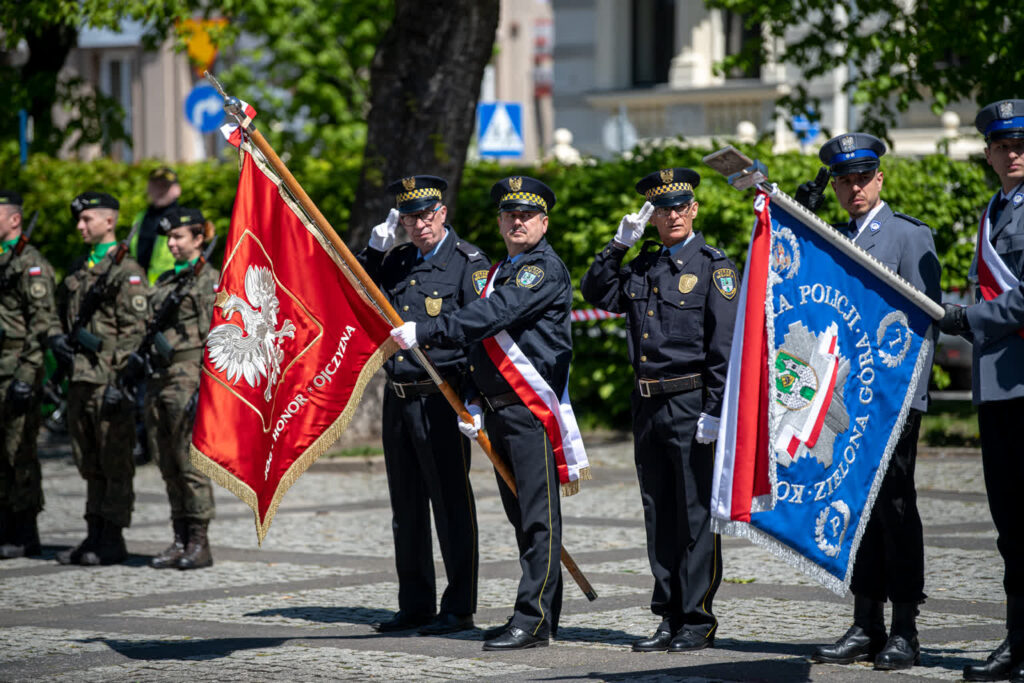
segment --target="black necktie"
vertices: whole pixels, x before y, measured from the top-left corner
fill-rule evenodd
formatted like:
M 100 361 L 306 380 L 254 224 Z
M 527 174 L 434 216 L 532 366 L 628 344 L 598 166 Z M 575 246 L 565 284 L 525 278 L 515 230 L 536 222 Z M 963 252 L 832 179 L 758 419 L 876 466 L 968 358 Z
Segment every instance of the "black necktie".
M 1008 203 L 1008 199 L 1004 197 L 1000 197 L 994 204 L 990 221 L 993 227 L 997 224 L 1000 215 L 1007 205 Z

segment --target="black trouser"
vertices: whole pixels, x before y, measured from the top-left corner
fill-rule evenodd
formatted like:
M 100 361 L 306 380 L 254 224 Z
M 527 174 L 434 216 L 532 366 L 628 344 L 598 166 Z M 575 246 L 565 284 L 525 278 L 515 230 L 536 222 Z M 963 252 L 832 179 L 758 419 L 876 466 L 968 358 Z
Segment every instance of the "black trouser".
M 662 627 L 674 631 L 684 628 L 711 635 L 718 625 L 712 610 L 713 599 L 722 578 L 720 537 L 709 530 L 711 489 L 714 453 L 713 444 L 700 444 L 695 439 L 697 421 L 703 406 L 702 391 L 696 390 L 673 395 L 643 398 L 634 390 L 632 398 L 635 460 L 643 505 L 649 559 L 654 579 L 651 611 L 663 618 Z
M 997 546 L 1004 561 L 1004 587 L 1006 594 L 1020 600 L 1024 600 L 1024 523 L 1022 517 L 1020 500 L 1024 491 L 1024 455 L 1018 423 L 1024 418 L 1024 397 L 1006 400 L 981 403 L 978 407 L 978 413 L 984 473 L 990 511 L 998 533 Z
M 392 510 L 400 610 L 414 617 L 435 614 L 436 594 L 430 515 L 431 506 L 448 583 L 440 602 L 440 612 L 468 616 L 476 611 L 477 597 L 478 548 L 475 504 L 469 478 L 470 453 L 468 440 L 458 432 L 456 415 L 441 393 L 400 399 L 390 387 L 385 389 L 382 430 L 386 469 Z
M 850 587 L 854 595 L 883 602 L 887 599 L 894 603 L 918 603 L 924 601 L 924 557 L 922 523 L 918 510 L 914 476 L 918 439 L 922 415 L 920 411 L 910 410 L 898 441 L 891 456 L 889 464 L 859 546 Z
M 556 465 L 550 442 L 542 425 L 523 404 L 517 404 L 500 408 L 486 415 L 486 428 L 494 450 L 509 464 L 518 491 L 518 499 L 498 475 L 499 490 L 507 518 L 514 527 L 519 552 L 522 575 L 518 589 L 512 625 L 540 637 L 554 635 L 557 630 L 562 598 L 562 579 L 560 567 L 561 544 L 560 488 Z

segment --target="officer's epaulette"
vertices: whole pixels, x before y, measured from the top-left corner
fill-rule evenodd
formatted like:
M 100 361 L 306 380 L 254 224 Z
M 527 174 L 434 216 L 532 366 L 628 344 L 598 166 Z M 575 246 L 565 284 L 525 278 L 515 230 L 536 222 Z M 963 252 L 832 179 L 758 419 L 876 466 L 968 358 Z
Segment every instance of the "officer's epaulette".
M 460 240 L 455 245 L 458 250 L 464 254 L 469 261 L 486 260 L 485 254 L 477 247 L 467 242 Z
M 700 249 L 707 254 L 712 260 L 716 260 L 723 259 L 727 258 L 725 254 L 721 250 L 711 246 L 705 243 Z
M 923 226 L 927 227 L 927 224 L 920 220 L 914 217 L 898 212 L 894 212 L 894 216 L 901 218 L 919 226 Z

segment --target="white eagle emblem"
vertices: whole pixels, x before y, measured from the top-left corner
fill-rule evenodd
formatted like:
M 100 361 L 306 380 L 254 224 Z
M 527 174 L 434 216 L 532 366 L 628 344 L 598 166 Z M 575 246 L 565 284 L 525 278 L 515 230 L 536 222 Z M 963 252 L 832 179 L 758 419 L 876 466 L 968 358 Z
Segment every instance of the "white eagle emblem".
M 216 304 L 222 311 L 225 320 L 231 320 L 236 312 L 241 315 L 242 327 L 229 323 L 218 324 L 210 330 L 207 343 L 211 363 L 216 371 L 224 371 L 228 381 L 236 384 L 241 377 L 253 388 L 259 387 L 263 377 L 269 378 L 263 397 L 270 402 L 273 386 L 279 381 L 284 353 L 281 348 L 283 338 L 295 338 L 296 326 L 286 318 L 278 330 L 277 322 L 280 306 L 276 293 L 276 286 L 272 272 L 267 267 L 249 266 L 244 277 L 246 300 L 234 294 L 221 293 Z

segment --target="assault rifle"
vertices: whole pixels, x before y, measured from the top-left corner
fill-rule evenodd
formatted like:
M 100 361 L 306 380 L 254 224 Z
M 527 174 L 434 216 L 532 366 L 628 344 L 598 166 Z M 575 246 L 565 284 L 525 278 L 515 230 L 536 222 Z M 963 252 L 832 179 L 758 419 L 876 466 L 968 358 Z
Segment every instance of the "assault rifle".
M 118 244 L 112 258 L 113 262 L 110 268 L 101 274 L 84 295 L 78 312 L 68 332 L 68 341 L 76 354 L 85 351 L 97 355 L 102 349 L 102 340 L 87 330 L 86 327 L 109 293 L 110 286 L 109 282 L 111 270 L 122 262 L 129 251 L 130 244 L 140 225 L 140 220 L 133 228 L 127 237 Z M 57 387 L 72 368 L 66 364 L 60 362 L 57 369 L 51 379 L 53 385 Z
M 169 327 L 184 298 L 213 254 L 217 241 L 216 234 L 195 263 L 189 266 L 184 275 L 180 276 L 174 288 L 150 319 L 141 342 L 135 352 L 130 355 L 126 364 L 118 375 L 118 386 L 129 395 L 134 397 L 138 381 L 143 375 L 151 373 L 155 364 L 164 367 L 171 363 L 174 355 L 174 349 L 163 334 L 163 330 Z
M 21 254 L 29 242 L 37 221 L 39 211 L 37 209 L 33 214 L 28 225 L 27 229 L 23 230 L 12 250 L 12 255 L 5 265 L 3 272 L 0 276 L 0 287 L 6 289 L 9 285 L 8 278 L 8 274 L 14 262 Z

